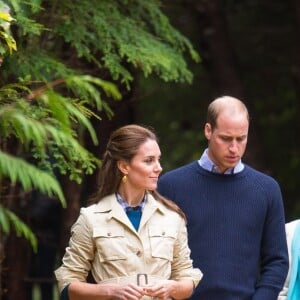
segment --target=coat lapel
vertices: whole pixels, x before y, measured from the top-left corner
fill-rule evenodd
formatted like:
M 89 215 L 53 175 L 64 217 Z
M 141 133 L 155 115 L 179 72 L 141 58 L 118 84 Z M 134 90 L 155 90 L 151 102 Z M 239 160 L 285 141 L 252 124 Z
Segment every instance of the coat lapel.
M 149 193 L 147 193 L 146 205 L 145 205 L 142 216 L 140 224 L 140 229 L 144 226 L 155 212 L 157 212 L 163 214 L 165 213 L 165 209 L 163 205 L 154 199 L 154 197 Z
M 120 222 L 131 230 L 135 231 L 133 226 L 127 216 L 124 210 L 117 200 L 115 194 L 111 194 L 111 195 L 104 197 L 98 204 L 96 210 L 97 212 L 106 213 L 107 213 L 107 218 L 108 220 L 113 219 L 118 220 L 116 221 Z
M 124 210 L 117 200 L 115 193 L 105 197 L 96 205 L 96 212 L 103 213 L 107 213 L 108 220 L 112 218 L 120 222 L 125 226 L 132 231 L 136 233 L 136 231 L 131 223 Z M 139 227 L 139 231 L 147 223 L 153 214 L 157 212 L 161 214 L 166 214 L 166 208 L 159 202 L 155 200 L 153 196 L 149 193 L 147 193 L 146 203 L 143 211 L 141 221 Z

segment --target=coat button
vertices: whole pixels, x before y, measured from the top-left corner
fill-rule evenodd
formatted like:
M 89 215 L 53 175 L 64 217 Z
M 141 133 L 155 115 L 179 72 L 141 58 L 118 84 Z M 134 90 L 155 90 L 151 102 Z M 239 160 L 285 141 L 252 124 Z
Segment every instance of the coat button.
M 136 253 L 136 254 L 139 258 L 142 254 L 142 253 L 139 249 Z
M 111 236 L 111 233 L 109 232 L 108 231 L 107 236 Z

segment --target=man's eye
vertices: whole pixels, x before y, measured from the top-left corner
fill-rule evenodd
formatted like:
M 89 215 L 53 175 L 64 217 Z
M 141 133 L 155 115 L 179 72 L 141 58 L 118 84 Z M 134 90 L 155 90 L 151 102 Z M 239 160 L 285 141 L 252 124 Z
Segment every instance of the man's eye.
M 231 140 L 231 138 L 227 137 L 221 137 L 222 140 L 226 142 L 230 142 Z
M 239 137 L 241 138 L 237 138 L 238 143 L 239 142 L 242 142 L 246 140 L 246 137 Z

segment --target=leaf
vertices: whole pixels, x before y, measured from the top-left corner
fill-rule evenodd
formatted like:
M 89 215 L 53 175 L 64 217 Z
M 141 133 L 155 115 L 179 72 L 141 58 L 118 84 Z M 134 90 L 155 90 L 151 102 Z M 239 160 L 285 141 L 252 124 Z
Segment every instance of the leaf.
M 66 206 L 65 198 L 57 180 L 53 177 L 34 166 L 19 158 L 11 156 L 12 155 L 0 151 L 0 176 L 3 177 L 4 176 L 11 179 L 12 183 L 20 182 L 24 190 L 28 191 L 34 188 L 39 190 L 49 196 L 56 195 L 59 199 L 64 207 Z
M 37 240 L 34 234 L 26 224 L 12 212 L 4 207 L 0 204 L 0 230 L 1 232 L 1 228 L 5 234 L 9 234 L 10 232 L 10 223 L 15 230 L 18 236 L 23 236 L 30 242 L 32 247 L 35 252 L 37 251 Z

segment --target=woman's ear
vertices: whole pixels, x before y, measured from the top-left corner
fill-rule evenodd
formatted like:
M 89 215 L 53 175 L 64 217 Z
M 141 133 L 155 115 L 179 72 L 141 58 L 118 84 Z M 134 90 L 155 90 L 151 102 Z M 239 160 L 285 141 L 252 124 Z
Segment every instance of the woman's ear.
M 129 166 L 127 162 L 123 160 L 119 160 L 117 163 L 117 166 L 121 173 L 125 175 L 129 174 L 128 173 L 128 168 Z

